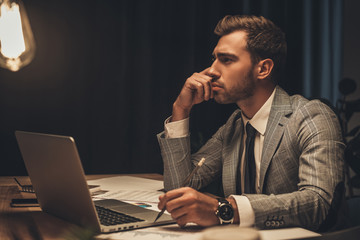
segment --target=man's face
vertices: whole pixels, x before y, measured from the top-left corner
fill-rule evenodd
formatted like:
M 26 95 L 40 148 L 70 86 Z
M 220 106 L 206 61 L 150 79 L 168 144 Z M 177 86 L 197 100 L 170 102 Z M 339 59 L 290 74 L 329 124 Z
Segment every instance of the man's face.
M 209 74 L 213 76 L 214 80 L 212 83 L 212 87 L 214 94 L 214 98 L 216 102 L 224 104 L 231 103 L 238 103 L 243 100 L 245 100 L 252 96 L 253 96 L 256 84 L 256 78 L 254 74 L 254 68 L 252 63 L 250 54 L 246 49 L 246 45 L 247 33 L 243 31 L 236 31 L 220 38 L 217 45 L 213 51 L 214 61 L 209 70 Z

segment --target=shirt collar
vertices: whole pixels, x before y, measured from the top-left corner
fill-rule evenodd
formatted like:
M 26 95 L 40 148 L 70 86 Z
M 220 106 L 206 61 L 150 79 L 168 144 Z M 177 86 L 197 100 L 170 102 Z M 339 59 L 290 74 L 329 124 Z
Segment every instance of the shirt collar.
M 253 117 L 252 119 L 248 119 L 245 115 L 241 113 L 244 124 L 245 127 L 248 121 L 250 123 L 260 134 L 264 136 L 271 108 L 274 97 L 276 90 L 276 88 L 275 88 L 272 93 L 271 95 L 261 108 L 259 109 Z

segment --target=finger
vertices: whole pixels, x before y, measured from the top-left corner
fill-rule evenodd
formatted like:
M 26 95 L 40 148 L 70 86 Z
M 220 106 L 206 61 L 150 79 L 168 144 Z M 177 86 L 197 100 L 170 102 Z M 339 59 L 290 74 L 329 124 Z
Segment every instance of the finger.
M 212 77 L 202 73 L 202 72 L 198 73 L 193 73 L 187 80 L 189 81 L 196 80 L 211 81 L 212 79 Z
M 173 190 L 171 191 L 170 191 L 164 194 L 159 196 L 159 200 L 158 207 L 160 209 L 164 208 L 168 202 L 175 198 L 176 198 L 181 195 L 181 192 L 180 192 Z
M 179 191 L 173 194 L 180 194 L 168 201 L 166 205 L 168 211 L 171 212 L 178 210 L 176 209 L 181 209 L 186 210 L 186 208 L 195 202 L 197 198 L 197 195 L 194 189 L 190 188 L 186 187 L 188 188 L 183 188 Z
M 185 208 L 177 208 L 179 209 L 175 209 L 170 212 L 172 218 L 176 221 L 182 217 L 187 214 L 186 210 L 183 209 Z
M 209 67 L 200 72 L 202 74 L 207 75 L 211 67 Z
M 212 85 L 211 83 L 213 78 L 208 74 L 210 67 L 209 67 L 196 75 L 197 78 L 196 79 L 202 83 L 204 87 L 204 99 L 206 100 L 210 100 L 208 99 L 213 98 L 213 94 Z
M 184 196 L 188 194 L 185 194 L 179 198 L 172 200 L 175 201 L 180 200 L 182 197 L 182 203 L 181 207 L 175 208 L 171 211 L 171 215 L 173 219 L 177 222 L 179 226 L 183 227 L 184 226 L 188 223 L 193 222 L 191 223 L 196 223 L 200 222 L 199 219 L 200 216 L 198 210 L 199 212 L 199 205 L 194 202 L 194 194 L 189 194 L 191 195 L 190 197 Z M 189 202 L 187 201 L 190 200 Z
M 174 189 L 167 192 L 163 195 L 167 198 L 170 199 L 176 198 L 182 195 L 187 192 L 191 191 L 195 191 L 195 190 L 189 187 L 182 187 L 180 188 Z
M 196 81 L 195 86 L 196 88 L 195 97 L 199 102 L 204 100 L 204 88 L 202 83 L 198 81 Z
M 212 93 L 212 89 L 211 80 L 205 80 L 202 79 L 198 81 L 201 82 L 203 87 L 204 96 L 204 100 L 208 101 L 211 97 Z
M 185 207 L 181 207 L 181 208 L 174 209 L 174 210 L 170 212 L 172 218 L 176 221 L 178 225 L 182 227 L 186 225 L 187 222 L 188 224 L 188 212 Z
M 212 77 L 202 73 L 202 72 L 200 73 L 195 73 L 191 76 L 195 79 L 197 80 L 210 81 L 211 83 Z
M 185 87 L 189 89 L 194 92 L 198 92 L 199 91 L 203 92 L 203 84 L 204 80 L 201 79 L 201 77 L 192 75 L 194 76 L 189 77 L 191 78 L 188 78 L 185 84 Z
M 211 84 L 209 84 L 210 82 L 201 78 L 197 78 L 195 79 L 196 83 L 196 97 L 202 100 L 209 100 L 211 92 Z
M 164 194 L 160 196 L 159 195 L 159 199 L 158 208 L 161 209 L 165 206 L 166 202 L 165 198 L 165 194 Z
M 189 78 L 186 82 L 178 97 L 176 101 L 178 101 L 178 105 L 183 106 L 183 109 L 191 108 L 194 105 L 202 102 L 203 100 L 203 88 L 201 83 L 192 78 Z
M 187 215 L 184 215 L 182 216 L 177 219 L 175 219 L 177 223 L 181 228 L 185 227 L 188 222 L 187 217 Z
M 191 90 L 193 93 L 195 104 L 199 103 L 205 100 L 209 100 L 211 96 L 212 88 L 211 82 L 212 78 L 202 73 L 195 73 L 190 77 L 188 78 L 185 84 L 185 87 Z
M 165 196 L 165 194 L 163 194 L 159 196 L 159 200 L 161 201 Z
M 160 200 L 158 204 L 159 209 L 161 209 L 165 207 L 165 205 L 168 210 L 168 206 L 167 206 L 169 203 L 170 202 L 177 198 L 178 198 L 183 195 L 186 190 L 186 188 L 178 188 L 180 189 L 176 189 L 169 191 L 166 193 L 160 196 L 159 195 L 159 200 Z

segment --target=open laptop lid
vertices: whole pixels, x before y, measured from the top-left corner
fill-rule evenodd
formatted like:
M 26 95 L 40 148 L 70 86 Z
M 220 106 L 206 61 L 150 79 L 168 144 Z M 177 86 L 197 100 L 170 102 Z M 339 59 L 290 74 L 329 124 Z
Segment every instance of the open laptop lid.
M 73 138 L 71 137 L 16 131 L 15 133 L 25 165 L 33 185 L 40 205 L 43 211 L 56 216 L 65 220 L 82 226 L 100 233 L 100 224 L 96 212 L 87 184 L 78 152 Z

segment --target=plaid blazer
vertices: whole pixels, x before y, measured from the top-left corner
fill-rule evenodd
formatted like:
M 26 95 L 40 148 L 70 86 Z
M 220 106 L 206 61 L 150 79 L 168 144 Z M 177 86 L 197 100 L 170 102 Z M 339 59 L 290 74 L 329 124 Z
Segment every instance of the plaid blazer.
M 296 226 L 317 230 L 331 212 L 331 208 L 336 202 L 334 196 L 344 180 L 344 150 L 345 146 L 342 140 L 341 129 L 336 115 L 328 106 L 317 100 L 310 101 L 298 95 L 290 96 L 281 88 L 277 86 L 265 133 L 260 169 L 260 194 L 246 194 L 255 213 L 255 227 L 262 229 Z M 241 118 L 241 110 L 237 109 L 228 120 L 197 153 L 191 154 L 190 149 L 190 137 L 166 139 L 163 132 L 157 135 L 164 164 L 164 188 L 168 190 L 180 187 L 184 180 L 203 156 L 207 159 L 191 182 L 191 187 L 198 189 L 206 186 L 221 175 L 225 197 L 236 193 L 236 189 L 238 169 L 243 132 L 243 124 Z

